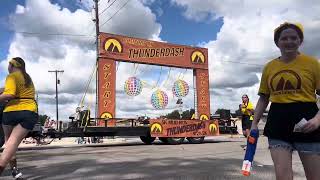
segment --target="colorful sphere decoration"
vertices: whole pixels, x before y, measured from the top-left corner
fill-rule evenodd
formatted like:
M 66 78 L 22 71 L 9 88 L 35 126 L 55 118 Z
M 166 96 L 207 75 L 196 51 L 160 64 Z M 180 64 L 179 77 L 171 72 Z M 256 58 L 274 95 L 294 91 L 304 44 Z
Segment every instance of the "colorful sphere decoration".
M 187 83 L 185 81 L 181 80 L 179 80 L 175 81 L 175 82 L 172 89 L 173 93 L 176 97 L 185 97 L 189 92 L 189 87 Z
M 168 98 L 167 94 L 164 91 L 158 90 L 154 92 L 151 97 L 151 103 L 154 108 L 159 109 L 163 109 L 167 106 L 168 102 Z
M 142 84 L 141 80 L 135 77 L 129 77 L 125 82 L 124 89 L 127 95 L 128 94 L 130 96 L 136 96 L 140 94 L 142 90 Z

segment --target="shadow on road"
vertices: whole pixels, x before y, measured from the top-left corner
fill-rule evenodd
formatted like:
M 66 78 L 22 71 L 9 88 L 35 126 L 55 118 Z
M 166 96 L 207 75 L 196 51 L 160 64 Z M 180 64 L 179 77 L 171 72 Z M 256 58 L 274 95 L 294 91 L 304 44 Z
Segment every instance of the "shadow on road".
M 78 160 L 61 163 L 51 164 L 48 163 L 47 167 L 43 168 L 38 168 L 35 166 L 28 166 L 24 167 L 24 171 L 28 173 L 26 177 L 28 179 L 36 180 L 49 179 L 117 179 L 121 180 L 130 179 L 141 179 L 164 180 L 177 179 L 182 180 L 186 179 L 187 180 L 192 179 L 196 180 L 227 179 L 258 179 L 256 180 L 274 179 L 270 174 L 273 170 L 273 166 L 255 167 L 254 172 L 253 170 L 254 175 L 248 178 L 242 176 L 239 168 L 242 162 L 241 160 L 233 159 L 220 159 L 206 158 L 189 160 L 178 158 L 171 158 L 153 159 L 147 158 L 140 161 L 114 162 L 106 163 L 99 163 L 93 160 Z
M 76 144 L 72 145 L 62 145 L 46 146 L 48 145 L 40 146 L 25 147 L 21 147 L 20 146 L 19 151 L 40 150 L 59 149 L 64 148 L 70 148 L 89 147 L 103 147 L 122 146 L 145 146 L 147 145 L 142 142 L 138 141 L 133 142 L 131 141 L 123 141 L 125 142 L 120 142 L 112 144 L 108 144 L 104 143 L 100 144 L 84 144 L 80 145 Z M 202 144 L 212 143 L 216 143 L 235 142 L 240 142 L 243 140 L 219 140 L 207 139 Z M 165 144 L 159 141 L 155 141 L 152 145 L 167 145 L 169 144 Z M 186 139 L 183 144 L 190 144 Z M 3 148 L 1 148 L 0 151 L 1 153 L 3 150 Z

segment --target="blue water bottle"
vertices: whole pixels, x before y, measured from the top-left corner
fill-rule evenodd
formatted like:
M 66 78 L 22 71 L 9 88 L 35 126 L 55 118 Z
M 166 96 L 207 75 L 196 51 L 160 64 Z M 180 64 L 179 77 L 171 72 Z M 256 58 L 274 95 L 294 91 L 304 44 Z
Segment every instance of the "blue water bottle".
M 254 129 L 250 131 L 250 134 L 247 139 L 247 147 L 243 163 L 242 168 L 242 174 L 245 176 L 250 176 L 250 172 L 252 168 L 252 164 L 254 156 L 256 151 L 257 143 L 259 135 L 259 133 L 258 129 Z

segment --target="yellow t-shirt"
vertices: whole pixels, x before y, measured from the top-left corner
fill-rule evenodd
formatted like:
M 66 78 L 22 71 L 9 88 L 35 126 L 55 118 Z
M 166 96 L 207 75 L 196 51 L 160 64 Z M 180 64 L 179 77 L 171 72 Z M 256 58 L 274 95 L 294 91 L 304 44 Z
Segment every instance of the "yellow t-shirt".
M 33 84 L 32 84 L 28 87 L 24 87 L 25 81 L 23 75 L 20 71 L 15 71 L 17 72 L 10 73 L 7 77 L 5 83 L 5 88 L 3 94 L 9 94 L 15 96 L 16 99 L 10 100 L 7 104 L 3 112 L 20 111 L 27 110 L 35 112 L 37 112 L 37 106 L 34 100 L 33 100 L 35 96 L 35 89 Z M 30 99 L 22 99 L 24 98 L 32 98 Z
M 253 115 L 252 113 L 254 109 L 253 105 L 249 100 L 248 104 L 244 104 L 244 103 L 241 104 L 245 106 L 241 108 L 241 111 L 243 115 L 247 115 L 250 116 L 250 120 L 253 120 Z
M 308 56 L 304 54 L 299 54 L 294 60 L 289 63 L 284 63 L 278 58 L 271 61 L 265 66 L 263 71 L 259 90 L 259 94 L 263 94 L 270 95 L 269 101 L 276 103 L 282 103 L 305 102 L 316 102 L 316 97 L 315 90 L 320 88 L 320 64 L 318 60 L 312 57 Z

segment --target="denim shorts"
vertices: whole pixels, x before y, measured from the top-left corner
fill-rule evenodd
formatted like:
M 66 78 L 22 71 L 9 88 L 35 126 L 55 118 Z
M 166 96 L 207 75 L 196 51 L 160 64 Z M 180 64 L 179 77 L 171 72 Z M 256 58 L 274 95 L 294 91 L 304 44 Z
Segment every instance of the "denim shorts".
M 32 111 L 13 111 L 11 112 L 4 112 L 2 116 L 2 124 L 4 125 L 15 126 L 19 124 L 24 128 L 32 131 L 35 125 L 38 121 L 38 114 Z
M 286 149 L 291 152 L 295 151 L 295 150 L 299 152 L 306 153 L 315 154 L 319 154 L 320 156 L 320 142 L 293 142 L 293 143 L 277 139 L 272 139 L 268 138 L 269 148 L 269 149 L 280 148 Z

